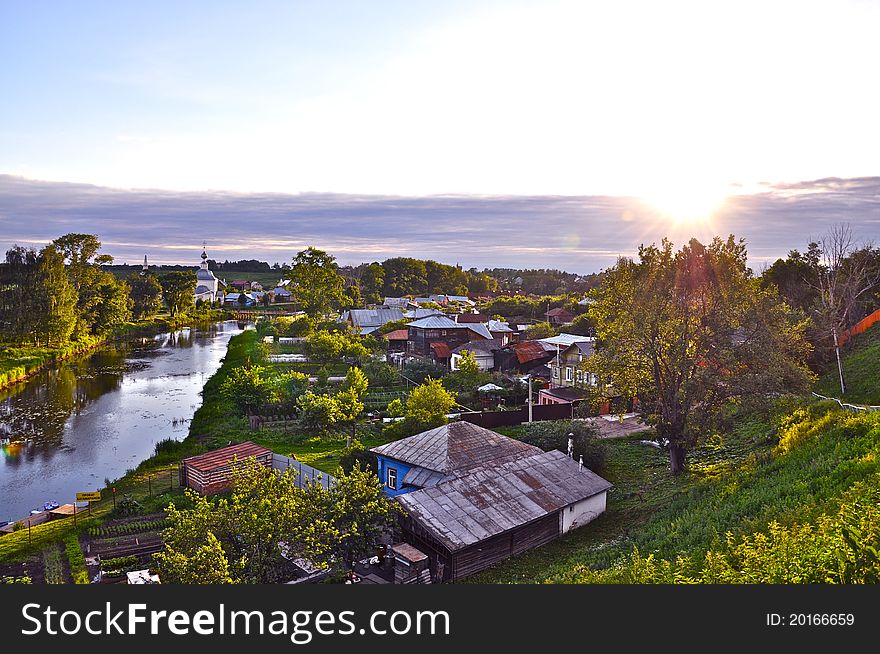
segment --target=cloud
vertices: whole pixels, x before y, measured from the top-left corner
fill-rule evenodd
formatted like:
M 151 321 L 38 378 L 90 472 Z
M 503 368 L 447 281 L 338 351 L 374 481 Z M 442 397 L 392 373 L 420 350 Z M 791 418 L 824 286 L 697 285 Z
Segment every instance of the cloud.
M 16 243 L 38 245 L 70 231 L 95 233 L 118 262 L 137 263 L 146 254 L 156 263 L 196 263 L 203 239 L 208 242 L 209 254 L 216 259 L 255 258 L 271 262 L 289 261 L 296 252 L 311 244 L 329 251 L 345 264 L 404 255 L 422 257 L 481 268 L 498 266 L 560 268 L 585 274 L 612 265 L 619 255 L 634 255 L 641 243 L 656 242 L 669 234 L 677 243 L 693 235 L 703 239 L 733 233 L 747 240 L 753 265 L 785 255 L 790 248 L 801 248 L 836 222 L 849 222 L 860 239 L 880 238 L 880 178 L 824 179 L 794 184 L 763 185 L 757 194 L 732 196 L 707 225 L 675 226 L 645 203 L 631 198 L 603 196 L 479 196 L 449 195 L 420 197 L 377 195 L 186 192 L 142 189 L 115 189 L 82 184 L 48 182 L 0 174 L 0 248 L 4 250 Z

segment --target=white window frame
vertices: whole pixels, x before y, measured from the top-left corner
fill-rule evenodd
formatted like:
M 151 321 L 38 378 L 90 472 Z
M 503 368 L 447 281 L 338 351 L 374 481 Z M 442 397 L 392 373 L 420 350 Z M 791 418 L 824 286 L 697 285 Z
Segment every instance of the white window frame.
M 386 470 L 386 484 L 389 488 L 393 490 L 397 490 L 397 468 L 388 467 Z
M 565 378 L 566 382 L 573 382 L 573 369 L 571 366 L 567 366 L 566 369 Z

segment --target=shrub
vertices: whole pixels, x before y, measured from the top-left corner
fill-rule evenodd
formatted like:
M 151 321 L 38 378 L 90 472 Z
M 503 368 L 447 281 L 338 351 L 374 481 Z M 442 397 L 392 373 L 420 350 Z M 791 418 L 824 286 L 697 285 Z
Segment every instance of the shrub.
M 70 568 L 71 576 L 75 584 L 89 584 L 89 579 L 85 564 L 85 559 L 80 546 L 77 534 L 73 534 L 65 538 L 65 548 Z
M 589 422 L 561 420 L 562 421 L 539 421 L 523 425 L 522 434 L 520 440 L 546 451 L 555 449 L 567 454 L 569 434 L 573 434 L 574 444 L 574 457 L 576 461 L 583 455 L 584 465 L 595 472 L 600 473 L 604 468 L 606 456 L 606 446 L 597 438 L 598 432 Z

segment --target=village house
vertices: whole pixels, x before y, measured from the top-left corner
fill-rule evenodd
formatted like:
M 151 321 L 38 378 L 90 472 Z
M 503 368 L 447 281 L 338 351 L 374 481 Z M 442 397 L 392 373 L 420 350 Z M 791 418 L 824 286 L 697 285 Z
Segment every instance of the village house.
M 453 371 L 458 370 L 460 361 L 465 351 L 472 352 L 481 371 L 489 371 L 494 370 L 495 362 L 495 352 L 501 349 L 504 345 L 500 339 L 490 339 L 488 340 L 473 341 L 459 346 L 452 350 L 450 361 L 450 367 Z
M 409 309 L 414 309 L 418 307 L 418 305 L 410 299 L 406 297 L 385 297 L 383 301 L 383 306 L 398 308 L 405 311 Z
M 517 372 L 523 374 L 531 374 L 535 377 L 550 379 L 550 370 L 547 365 L 556 355 L 556 347 L 534 340 L 512 343 L 498 350 L 495 355 L 495 370 L 502 372 Z
M 278 286 L 270 292 L 274 299 L 274 302 L 278 303 L 281 302 L 290 302 L 292 298 L 292 294 L 287 288 L 286 286 Z
M 476 573 L 504 559 L 550 542 L 572 529 L 585 525 L 604 512 L 610 483 L 559 451 L 544 452 L 540 449 L 467 422 L 456 422 L 372 449 L 378 459 L 378 473 L 387 493 L 397 499 L 406 515 L 401 520 L 402 540 L 428 555 L 433 579 L 437 581 L 453 581 Z
M 552 373 L 552 383 L 554 387 L 575 387 L 596 386 L 596 376 L 585 372 L 581 368 L 583 364 L 594 352 L 595 339 L 583 337 L 585 340 L 578 341 L 559 351 L 559 355 L 552 360 L 550 365 Z
M 408 337 L 408 329 L 398 329 L 383 335 L 388 344 L 387 353 L 388 355 L 399 354 L 405 354 Z
M 562 308 L 554 308 L 544 314 L 547 322 L 555 326 L 560 326 L 568 324 L 574 321 L 575 316 L 568 311 Z
M 474 340 L 491 340 L 491 335 L 485 325 L 479 324 L 461 324 L 443 316 L 431 316 L 408 324 L 407 356 L 431 359 L 438 363 L 448 364 L 452 354 L 452 349 Z
M 346 324 L 357 333 L 361 335 L 365 335 L 374 332 L 387 323 L 401 320 L 405 317 L 402 310 L 398 308 L 381 307 L 374 309 L 353 309 L 342 312 L 338 322 Z

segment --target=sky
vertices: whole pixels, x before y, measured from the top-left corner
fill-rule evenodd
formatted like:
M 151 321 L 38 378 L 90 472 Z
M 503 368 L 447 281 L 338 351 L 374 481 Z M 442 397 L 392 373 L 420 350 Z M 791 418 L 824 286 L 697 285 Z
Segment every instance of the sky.
M 880 58 L 880 3 L 865 0 L 693 2 L 675 1 L 562 2 L 372 0 L 368 2 L 24 2 L 4 0 L 0 8 L 0 195 L 0 248 L 16 242 L 38 244 L 67 231 L 94 231 L 119 260 L 142 258 L 144 251 L 158 261 L 188 261 L 206 239 L 217 258 L 288 260 L 300 245 L 322 245 L 347 263 L 415 253 L 469 266 L 557 267 L 585 273 L 612 264 L 618 254 L 632 254 L 643 240 L 733 232 L 747 240 L 754 263 L 782 255 L 844 219 L 864 241 L 880 236 L 877 190 L 880 94 L 875 67 Z

